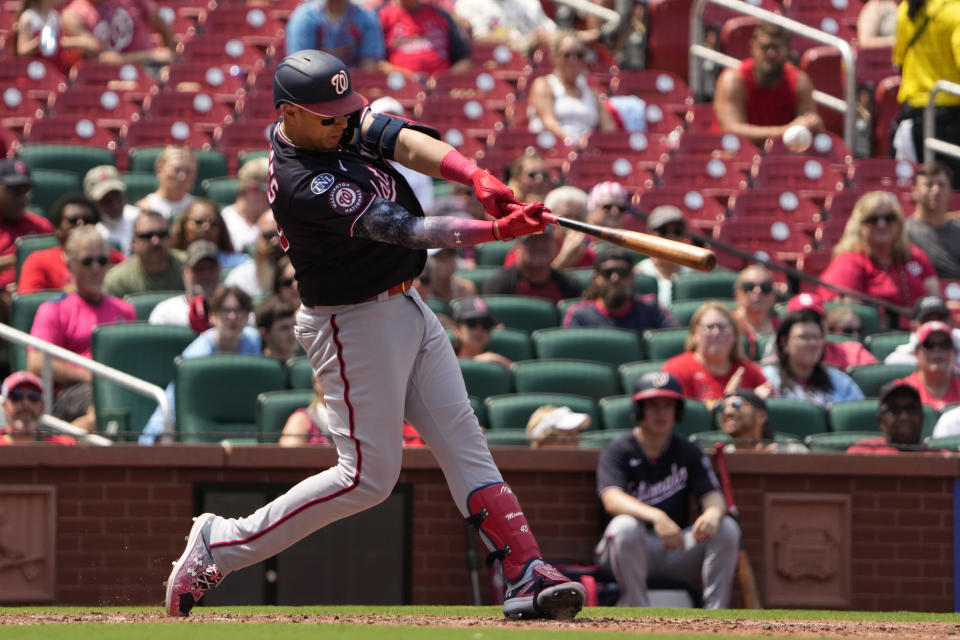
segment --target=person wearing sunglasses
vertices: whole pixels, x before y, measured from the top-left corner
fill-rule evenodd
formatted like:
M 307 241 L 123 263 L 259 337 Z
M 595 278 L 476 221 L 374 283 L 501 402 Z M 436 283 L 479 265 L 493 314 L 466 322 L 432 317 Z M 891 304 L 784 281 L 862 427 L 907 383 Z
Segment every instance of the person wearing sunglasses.
M 498 353 L 489 350 L 489 344 L 491 340 L 493 330 L 497 325 L 496 319 L 482 298 L 476 297 L 468 297 L 458 302 L 453 311 L 453 348 L 458 358 L 470 359 L 487 362 L 495 362 L 509 368 L 513 364 L 510 359 Z
M 39 421 L 44 412 L 44 404 L 42 396 L 42 383 L 38 377 L 28 371 L 18 371 L 9 375 L 3 382 L 0 392 L 5 423 L 0 430 L 0 446 L 42 442 L 63 445 L 76 445 L 75 439 L 65 435 L 43 435 L 39 429 Z
M 917 365 L 918 329 L 927 322 L 934 321 L 940 321 L 950 326 L 955 344 L 960 344 L 960 329 L 956 328 L 951 311 L 944 300 L 939 296 L 924 296 L 918 300 L 914 306 L 912 317 L 913 330 L 905 343 L 897 346 L 884 360 L 884 364 L 904 364 Z M 960 369 L 960 354 L 954 368 Z
M 152 324 L 183 326 L 189 326 L 199 333 L 211 327 L 206 310 L 206 300 L 220 284 L 221 270 L 219 259 L 220 252 L 218 247 L 209 240 L 200 239 L 193 242 L 188 246 L 182 268 L 182 274 L 184 285 L 184 293 L 162 300 L 155 305 L 147 320 Z
M 645 331 L 675 326 L 675 321 L 668 311 L 660 306 L 655 294 L 637 295 L 634 288 L 633 264 L 629 252 L 614 247 L 602 250 L 595 260 L 593 278 L 583 295 L 583 301 L 570 308 L 563 322 L 564 327 L 611 327 L 628 329 L 642 335 Z
M 887 383 L 880 391 L 877 413 L 877 423 L 882 435 L 878 437 L 863 438 L 847 448 L 846 453 L 851 454 L 884 455 L 894 455 L 904 451 L 919 451 L 939 453 L 939 450 L 931 450 L 922 444 L 922 435 L 924 418 L 923 403 L 916 387 L 906 383 L 903 379 Z
M 38 307 L 30 333 L 34 337 L 56 345 L 88 358 L 92 357 L 91 336 L 95 327 L 101 324 L 136 321 L 136 314 L 132 304 L 104 292 L 104 279 L 110 264 L 107 242 L 93 224 L 82 226 L 72 232 L 66 240 L 65 252 L 75 291 L 43 303 Z M 90 371 L 59 360 L 52 360 L 54 381 L 59 387 L 81 383 L 90 383 L 92 379 Z M 41 375 L 43 356 L 42 352 L 29 348 L 27 354 L 27 369 L 37 375 Z
M 955 372 L 954 367 L 958 349 L 953 340 L 951 326 L 939 321 L 930 321 L 923 324 L 917 331 L 916 370 L 901 381 L 914 387 L 919 393 L 923 404 L 939 411 L 948 405 L 960 402 L 960 377 Z
M 652 257 L 640 261 L 635 267 L 635 273 L 653 276 L 658 282 L 658 300 L 662 307 L 669 308 L 672 302 L 672 290 L 674 280 L 681 275 L 693 271 L 688 267 L 682 266 L 668 260 Z M 683 211 L 674 205 L 661 205 L 652 209 L 647 216 L 647 232 L 670 240 L 687 243 L 686 224 Z
M 738 447 L 753 448 L 764 448 L 767 442 L 773 440 L 773 431 L 769 424 L 766 400 L 749 389 L 736 389 L 725 394 L 713 407 L 713 413 L 717 427 L 732 438 Z
M 864 393 L 847 374 L 833 367 L 824 366 L 823 361 L 826 339 L 822 319 L 815 311 L 807 309 L 787 314 L 780 324 L 775 336 L 777 363 L 763 366 L 763 372 L 777 396 L 808 402 L 827 408 L 837 403 L 864 399 Z
M 289 256 L 283 255 L 278 259 L 276 267 L 276 273 L 273 286 L 273 296 L 284 300 L 295 308 L 299 308 L 301 303 L 298 285 L 296 278 L 296 273 Z
M 747 355 L 752 358 L 756 357 L 756 341 L 758 336 L 775 332 L 779 324 L 779 318 L 772 313 L 776 298 L 771 272 L 761 265 L 751 265 L 740 271 L 734 285 L 734 298 L 736 305 L 733 315 L 742 333 L 746 336 L 748 343 Z
M 543 201 L 552 186 L 552 182 L 548 166 L 543 157 L 536 153 L 524 153 L 514 159 L 509 170 L 509 179 L 506 184 L 514 193 L 517 199 L 522 202 Z
M 487 295 L 498 294 L 521 295 L 537 297 L 556 303 L 561 300 L 581 296 L 582 286 L 564 271 L 553 267 L 552 263 L 558 251 L 558 246 L 554 236 L 556 232 L 553 226 L 547 226 L 543 233 L 528 235 L 517 238 L 512 250 L 514 254 L 514 264 L 510 267 L 505 267 L 492 275 L 481 284 L 480 292 Z
M 34 293 L 38 291 L 59 289 L 67 291 L 73 291 L 72 276 L 68 268 L 63 246 L 72 231 L 85 225 L 98 226 L 99 217 L 95 204 L 78 191 L 63 195 L 55 201 L 47 215 L 55 227 L 55 234 L 60 245 L 34 251 L 28 255 L 21 267 L 17 285 L 18 294 Z M 117 264 L 126 260 L 124 255 L 120 250 L 110 249 L 109 256 L 111 265 Z
M 135 204 L 141 209 L 155 211 L 161 214 L 168 223 L 173 220 L 194 201 L 195 196 L 190 193 L 196 179 L 198 162 L 195 152 L 189 147 L 171 146 L 166 147 L 158 156 L 155 162 L 155 171 L 158 181 L 157 189 L 144 197 Z
M 10 292 L 6 290 L 17 280 L 15 241 L 20 236 L 55 233 L 54 227 L 48 219 L 27 210 L 30 193 L 34 184 L 28 167 L 21 160 L 5 158 L 0 160 L 0 320 L 6 321 L 9 312 Z
M 613 181 L 603 181 L 593 186 L 589 192 L 588 203 L 588 210 L 586 222 L 596 225 L 618 228 L 626 227 L 626 219 L 632 216 L 630 205 L 630 194 L 621 183 Z
M 858 199 L 846 224 L 842 235 L 833 250 L 833 259 L 821 275 L 824 282 L 869 295 L 899 306 L 910 308 L 923 295 L 940 295 L 940 281 L 929 258 L 923 250 L 909 242 L 905 233 L 903 212 L 896 198 L 886 191 L 870 191 Z M 823 299 L 828 301 L 840 295 L 835 289 L 821 285 L 817 291 Z M 898 328 L 909 329 L 910 318 L 901 315 Z
M 529 130 L 534 133 L 547 132 L 554 134 L 559 142 L 567 146 L 585 148 L 590 133 L 598 129 L 604 131 L 614 131 L 617 127 L 612 115 L 601 103 L 600 96 L 587 82 L 587 64 L 588 48 L 575 31 L 558 31 L 554 34 L 551 49 L 553 72 L 535 78 L 531 85 L 529 93 Z
M 228 270 L 250 260 L 252 256 L 242 251 L 235 251 L 219 207 L 215 202 L 205 198 L 197 198 L 186 209 L 177 216 L 171 228 L 173 250 L 186 251 L 190 244 L 201 239 L 210 241 L 218 247 L 220 265 L 223 269 Z
M 124 262 L 111 269 L 108 273 L 104 286 L 107 293 L 119 297 L 134 293 L 150 291 L 176 291 L 185 290 L 182 275 L 183 252 L 172 251 L 172 235 L 167 222 L 163 215 L 155 211 L 145 210 L 140 213 L 134 225 L 133 255 Z
M 945 165 L 939 163 L 919 164 L 915 169 L 912 179 L 912 198 L 916 206 L 914 212 L 906 222 L 906 231 L 908 239 L 926 252 L 940 277 L 950 279 L 960 279 L 960 221 L 947 216 L 952 194 L 952 170 Z

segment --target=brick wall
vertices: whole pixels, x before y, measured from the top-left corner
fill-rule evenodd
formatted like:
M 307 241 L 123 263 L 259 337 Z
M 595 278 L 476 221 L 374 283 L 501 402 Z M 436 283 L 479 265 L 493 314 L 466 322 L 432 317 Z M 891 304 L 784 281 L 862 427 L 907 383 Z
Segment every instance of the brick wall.
M 58 494 L 56 602 L 60 604 L 159 604 L 171 560 L 179 555 L 193 510 L 194 482 L 258 483 L 267 482 L 293 483 L 335 462 L 335 453 L 324 449 L 283 450 L 272 447 L 223 449 L 215 445 L 147 449 L 129 445 L 109 448 L 0 447 L 0 484 L 55 485 Z M 852 585 L 854 609 L 953 611 L 953 478 L 960 476 L 960 457 L 848 457 L 827 454 L 802 456 L 738 453 L 727 457 L 744 525 L 747 548 L 762 581 L 763 569 L 763 496 L 769 492 L 839 493 L 852 495 Z M 502 449 L 494 451 L 499 466 L 519 497 L 546 557 L 588 563 L 603 523 L 593 481 L 598 451 Z M 430 452 L 407 449 L 400 481 L 412 486 L 412 602 L 418 604 L 462 604 L 472 602 L 462 521 Z M 489 598 L 485 569 L 482 576 L 485 600 Z

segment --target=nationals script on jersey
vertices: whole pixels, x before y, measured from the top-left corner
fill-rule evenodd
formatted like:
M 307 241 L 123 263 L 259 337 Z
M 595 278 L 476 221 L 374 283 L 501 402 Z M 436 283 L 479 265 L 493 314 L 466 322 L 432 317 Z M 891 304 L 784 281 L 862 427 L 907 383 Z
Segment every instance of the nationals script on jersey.
M 336 151 L 312 151 L 298 147 L 285 137 L 276 122 L 270 132 L 271 147 L 269 169 L 268 198 L 280 231 L 280 239 L 294 266 L 302 300 L 308 306 L 331 306 L 361 302 L 395 285 L 418 276 L 426 261 L 426 252 L 354 236 L 356 224 L 377 197 L 394 201 L 413 216 L 422 217 L 423 212 L 412 190 L 402 176 L 388 163 L 360 144 L 341 145 Z

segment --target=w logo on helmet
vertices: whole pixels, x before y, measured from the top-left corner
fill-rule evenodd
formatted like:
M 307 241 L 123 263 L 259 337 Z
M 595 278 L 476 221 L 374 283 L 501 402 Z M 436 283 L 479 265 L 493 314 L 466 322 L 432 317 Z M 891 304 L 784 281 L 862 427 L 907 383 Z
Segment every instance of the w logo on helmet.
M 337 94 L 341 95 L 349 89 L 349 78 L 345 70 L 341 70 L 331 78 L 331 82 Z

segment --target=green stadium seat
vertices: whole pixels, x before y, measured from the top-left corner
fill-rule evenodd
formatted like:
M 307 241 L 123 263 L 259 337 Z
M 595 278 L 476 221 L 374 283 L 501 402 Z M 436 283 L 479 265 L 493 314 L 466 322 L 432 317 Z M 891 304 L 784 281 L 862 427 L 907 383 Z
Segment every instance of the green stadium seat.
M 654 277 L 646 274 L 638 273 L 634 273 L 634 289 L 636 294 L 658 294 L 659 288 L 658 280 Z
M 960 436 L 946 436 L 948 437 L 932 438 L 932 437 L 927 440 L 927 446 L 932 449 L 943 449 L 955 452 L 960 450 Z
M 831 301 L 824 304 L 827 311 L 837 306 L 844 306 L 848 307 L 856 313 L 861 320 L 862 330 L 862 335 L 872 335 L 881 331 L 881 326 L 879 312 L 877 308 L 863 304 L 847 303 L 839 301 Z
M 694 313 L 708 300 L 686 300 L 678 301 L 674 300 L 670 307 L 670 311 L 676 321 L 678 327 L 688 327 Z M 733 300 L 722 300 L 731 311 L 735 308 L 735 304 Z
M 775 433 L 786 432 L 800 437 L 828 431 L 827 415 L 825 411 L 819 406 L 809 402 L 777 397 L 771 397 L 766 400 L 769 423 Z
M 584 290 L 591 284 L 595 270 L 591 267 L 584 267 L 582 268 L 572 268 L 564 269 L 563 272 L 579 284 L 581 290 Z
M 875 431 L 850 431 L 835 433 L 827 433 L 815 434 L 805 437 L 804 442 L 811 452 L 827 452 L 831 451 L 842 452 L 846 451 L 848 447 L 865 438 L 875 438 L 880 434 L 879 430 Z
M 695 444 L 703 450 L 711 450 L 716 443 L 733 443 L 733 439 L 729 435 L 722 431 L 718 430 L 709 430 L 693 433 L 688 436 L 689 441 Z
M 910 339 L 911 333 L 906 331 L 890 331 L 866 336 L 864 343 L 867 349 L 881 362 L 899 346 L 908 343 Z
M 286 378 L 289 388 L 294 389 L 313 389 L 313 382 L 314 372 L 309 360 L 306 356 L 291 358 L 286 364 Z
M 159 183 L 156 174 L 151 171 L 149 172 L 129 172 L 121 174 L 120 178 L 126 187 L 125 198 L 128 203 L 135 203 L 158 188 Z
M 831 432 L 869 432 L 880 433 L 876 415 L 879 404 L 876 398 L 857 401 L 838 403 L 828 409 L 828 416 Z
M 598 402 L 605 430 L 621 431 L 632 428 L 635 424 L 633 413 L 633 403 L 630 395 L 618 395 L 603 398 Z M 682 437 L 698 432 L 710 430 L 710 412 L 704 404 L 692 399 L 685 399 L 684 420 L 674 425 L 672 432 Z
M 608 249 L 615 249 L 619 251 L 623 250 L 621 247 L 609 242 L 601 240 L 597 240 L 591 243 L 591 247 L 598 255 Z M 626 251 L 626 254 L 631 260 L 634 266 L 648 256 L 632 251 Z
M 665 360 L 650 360 L 646 361 L 631 362 L 623 364 L 618 367 L 618 374 L 620 378 L 622 388 L 625 392 L 632 393 L 636 382 L 639 377 L 645 373 L 652 371 L 657 371 L 661 370 Z
M 15 294 L 12 300 L 10 325 L 14 328 L 29 334 L 38 308 L 42 303 L 60 296 L 65 293 L 56 289 L 56 291 L 44 291 L 28 294 Z M 10 343 L 9 348 L 9 353 L 11 372 L 26 369 L 26 349 L 18 344 Z
M 910 375 L 916 369 L 915 365 L 905 364 L 896 364 L 890 365 L 878 364 L 856 366 L 850 369 L 848 373 L 861 389 L 866 397 L 871 398 L 878 397 L 880 389 L 889 382 Z
M 176 361 L 174 378 L 176 426 L 180 441 L 185 443 L 216 442 L 226 439 L 236 442 L 257 442 L 259 434 L 255 420 L 256 399 L 263 392 L 282 390 L 285 378 L 284 365 L 278 361 L 268 357 L 237 354 L 217 354 L 208 357 Z
M 670 329 L 664 329 L 652 330 L 645 332 L 644 337 L 646 343 L 647 355 L 651 360 L 665 360 L 685 352 L 685 345 L 689 330 L 686 328 L 672 328 Z
M 163 388 L 174 378 L 174 359 L 198 336 L 189 326 L 153 325 L 143 322 L 105 325 L 96 327 L 91 336 L 92 355 L 96 361 L 127 373 Z M 108 435 L 119 440 L 134 440 L 157 407 L 156 401 L 128 390 L 99 376 L 94 376 L 93 387 L 98 432 Z
M 175 296 L 183 295 L 183 291 L 167 290 L 169 291 L 147 291 L 128 294 L 123 298 L 134 307 L 138 320 L 143 321 L 147 321 L 152 311 L 157 304 L 162 301 Z
M 452 310 L 448 302 L 440 298 L 428 297 L 424 302 L 437 316 L 442 315 L 449 316 L 452 314 Z
M 554 393 L 582 395 L 597 399 L 622 392 L 613 366 L 605 363 L 582 360 L 529 360 L 514 363 L 513 368 L 515 390 L 522 393 Z
M 492 362 L 486 362 L 462 358 L 458 360 L 468 395 L 476 397 L 482 400 L 489 396 L 506 394 L 512 392 L 512 374 L 511 370 L 498 363 Z
M 557 306 L 560 324 L 563 325 L 569 309 L 583 301 L 583 297 L 576 297 L 574 298 L 567 298 L 557 302 Z
M 19 281 L 19 275 L 21 271 L 23 263 L 28 255 L 35 251 L 52 247 L 59 245 L 59 241 L 54 234 L 34 234 L 19 237 L 15 239 L 16 271 Z
M 478 267 L 502 267 L 506 256 L 515 244 L 515 240 L 506 242 L 489 242 L 481 244 L 475 246 L 474 250 L 475 262 Z
M 525 331 L 518 329 L 502 328 L 504 329 L 494 329 L 491 333 L 491 338 L 488 344 L 488 349 L 513 361 L 528 360 L 534 358 L 534 351 L 530 334 Z
M 616 328 L 584 327 L 540 329 L 531 335 L 537 359 L 574 359 L 599 361 L 618 366 L 627 362 L 643 360 L 643 339 L 633 331 Z
M 221 208 L 233 204 L 236 199 L 238 180 L 234 178 L 221 177 L 207 179 L 202 182 L 201 187 L 204 197 L 218 204 Z
M 555 327 L 560 325 L 558 313 L 555 304 L 545 299 L 528 296 L 514 295 L 481 295 L 498 323 L 502 323 L 507 327 L 524 330 L 529 333 L 541 328 Z M 450 303 L 455 310 L 458 303 L 456 299 Z
M 592 398 L 573 394 L 541 393 L 514 393 L 505 395 L 488 397 L 483 401 L 486 408 L 488 433 L 497 431 L 512 430 L 524 433 L 529 418 L 540 406 L 550 405 L 558 407 L 567 406 L 574 412 L 588 414 L 591 418 L 590 430 L 599 429 L 601 423 L 596 404 Z
M 52 204 L 60 197 L 68 193 L 82 192 L 81 182 L 83 176 L 71 171 L 48 169 L 38 169 L 30 172 L 34 185 L 30 196 L 32 201 L 49 213 Z
M 614 440 L 632 432 L 632 429 L 624 429 L 614 430 L 604 429 L 599 431 L 588 430 L 581 433 L 579 446 L 583 449 L 596 448 L 604 448 L 608 444 Z
M 73 172 L 81 181 L 89 169 L 102 165 L 116 165 L 116 158 L 113 152 L 105 149 L 78 145 L 43 144 L 27 143 L 19 150 L 17 155 L 30 169 L 32 173 L 38 170 L 44 169 Z
M 215 178 L 225 177 L 228 172 L 228 165 L 226 156 L 222 152 L 216 151 L 194 149 L 198 161 L 197 174 L 191 193 L 202 194 L 201 186 L 204 180 Z M 155 172 L 155 165 L 156 159 L 164 149 L 164 147 L 140 147 L 130 152 L 128 170 L 132 172 Z
M 723 300 L 733 300 L 733 288 L 739 272 L 718 270 L 713 272 L 705 273 L 689 272 L 680 274 L 673 284 L 672 299 L 674 303 L 679 301 L 716 299 Z
M 478 266 L 472 269 L 460 269 L 455 272 L 454 276 L 466 279 L 474 283 L 478 291 L 482 288 L 482 283 L 502 269 L 500 267 L 484 266 Z
M 305 408 L 311 404 L 314 398 L 313 390 L 299 389 L 289 389 L 261 393 L 257 398 L 255 410 L 255 420 L 260 442 L 276 444 L 287 420 L 294 411 L 301 408 Z

